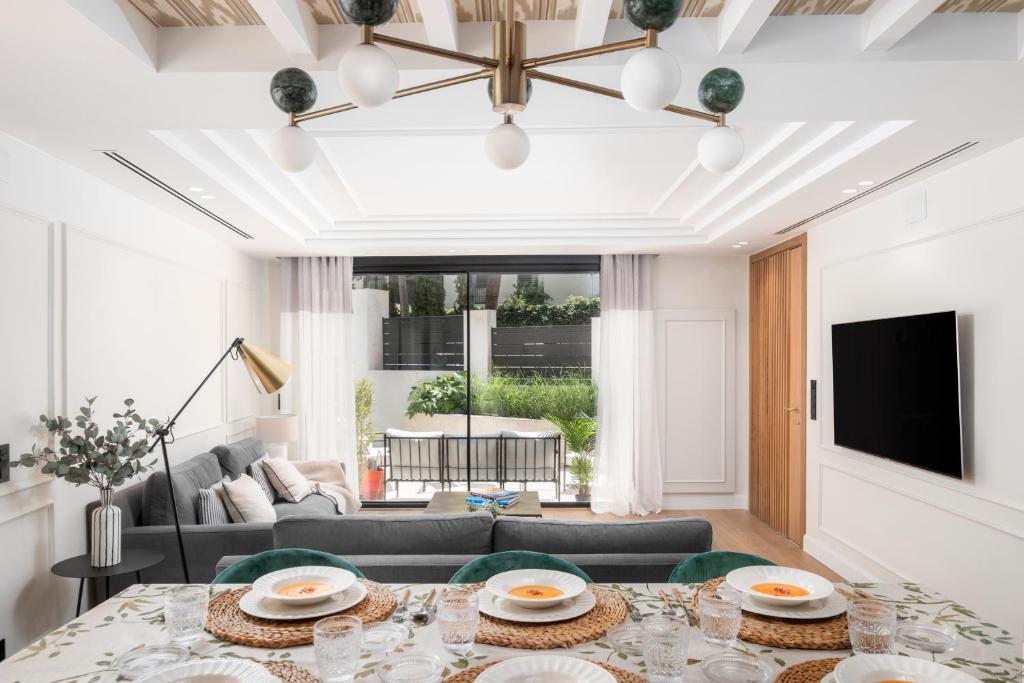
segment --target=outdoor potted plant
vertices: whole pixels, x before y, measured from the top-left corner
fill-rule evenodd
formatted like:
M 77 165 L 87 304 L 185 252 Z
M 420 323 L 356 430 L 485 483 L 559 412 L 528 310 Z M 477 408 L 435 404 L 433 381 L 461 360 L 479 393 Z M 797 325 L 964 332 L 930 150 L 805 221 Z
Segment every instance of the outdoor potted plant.
M 574 454 L 569 462 L 570 485 L 566 489 L 574 491 L 577 502 L 585 502 L 590 501 L 594 467 L 592 454 L 596 446 L 597 433 L 595 420 L 586 416 L 572 419 L 566 419 L 551 414 L 544 418 L 559 428 L 567 449 Z
M 33 467 L 38 465 L 42 474 L 49 474 L 79 486 L 84 484 L 99 488 L 101 505 L 92 512 L 90 557 L 92 566 L 104 568 L 121 562 L 121 510 L 112 502 L 114 489 L 129 479 L 152 468 L 157 460 L 144 464 L 142 460 L 149 452 L 149 440 L 162 424 L 154 419 L 145 419 L 134 410 L 134 399 L 124 399 L 125 412 L 112 414 L 116 422 L 112 428 L 102 431 L 93 418 L 93 404 L 97 397 L 86 398 L 86 403 L 74 419 L 61 416 L 51 417 L 41 414 L 39 420 L 52 437 L 53 447 L 34 445 L 31 453 L 22 454 L 11 466 Z
M 366 377 L 361 377 L 356 381 L 355 390 L 356 433 L 357 458 L 359 470 L 360 496 L 362 500 L 380 500 L 384 498 L 384 470 L 380 468 L 376 457 L 371 457 L 370 452 L 376 434 L 372 414 L 375 400 L 373 383 Z

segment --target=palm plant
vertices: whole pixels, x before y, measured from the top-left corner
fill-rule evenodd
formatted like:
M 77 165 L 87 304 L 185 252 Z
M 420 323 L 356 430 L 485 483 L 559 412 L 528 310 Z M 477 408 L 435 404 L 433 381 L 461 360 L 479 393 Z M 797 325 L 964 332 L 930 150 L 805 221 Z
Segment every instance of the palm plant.
M 569 463 L 570 484 L 567 488 L 576 492 L 577 500 L 589 500 L 594 470 L 594 466 L 592 454 L 596 446 L 597 430 L 595 420 L 586 416 L 569 419 L 549 415 L 544 418 L 556 425 L 561 432 L 567 449 L 574 454 Z

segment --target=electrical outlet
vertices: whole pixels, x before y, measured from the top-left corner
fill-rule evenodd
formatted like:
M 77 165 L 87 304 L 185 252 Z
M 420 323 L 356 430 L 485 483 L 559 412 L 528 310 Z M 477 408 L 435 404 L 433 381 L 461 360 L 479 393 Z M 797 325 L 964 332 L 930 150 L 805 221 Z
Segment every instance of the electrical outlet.
M 10 481 L 10 452 L 8 444 L 0 445 L 0 483 L 4 483 Z

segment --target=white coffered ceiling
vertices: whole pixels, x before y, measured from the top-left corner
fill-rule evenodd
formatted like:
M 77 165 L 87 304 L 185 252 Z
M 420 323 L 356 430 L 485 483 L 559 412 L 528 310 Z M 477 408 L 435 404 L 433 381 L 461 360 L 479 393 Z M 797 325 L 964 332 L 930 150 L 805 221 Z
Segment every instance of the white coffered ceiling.
M 751 250 L 775 240 L 773 233 L 849 197 L 841 191 L 888 178 L 968 140 L 982 141 L 965 157 L 1024 134 L 1024 65 L 1021 61 L 1016 14 L 928 14 L 919 0 L 875 0 L 863 15 L 772 16 L 776 2 L 727 0 L 719 17 L 681 18 L 660 40 L 683 64 L 683 87 L 675 103 L 694 107 L 697 81 L 709 68 L 728 64 L 743 73 L 747 98 L 729 120 L 744 136 L 747 156 L 736 170 L 723 175 L 709 174 L 694 162 L 704 123 L 662 112 L 641 115 L 623 102 L 538 82 L 528 110 L 516 119 L 531 137 L 531 159 L 516 172 L 497 171 L 483 158 L 483 134 L 499 120 L 490 110 L 483 81 L 398 100 L 376 110 L 357 110 L 307 123 L 320 146 L 320 160 L 297 176 L 278 171 L 267 155 L 267 135 L 285 122 L 266 92 L 273 71 L 293 63 L 309 70 L 319 86 L 319 107 L 343 102 L 333 73 L 341 52 L 358 38 L 354 26 L 314 23 L 284 10 L 310 7 L 299 0 L 249 0 L 266 25 L 157 28 L 127 0 L 38 0 L 0 8 L 0 128 L 151 201 L 245 250 L 260 254 L 343 253 L 359 254 L 718 249 L 749 240 Z M 428 25 L 406 23 L 387 25 L 381 32 L 417 40 L 454 41 L 460 51 L 489 54 L 489 25 L 465 20 L 444 34 L 428 9 Z M 178 190 L 201 186 L 214 200 L 195 200 L 255 237 L 242 239 L 94 151 L 112 149 Z M 529 54 L 538 55 L 575 48 L 581 34 L 595 35 L 593 16 L 569 21 L 529 21 Z M 465 72 L 455 63 L 393 49 L 404 87 Z M 615 88 L 627 52 L 549 68 L 554 73 Z M 608 41 L 637 35 L 627 23 L 604 18 L 596 24 Z

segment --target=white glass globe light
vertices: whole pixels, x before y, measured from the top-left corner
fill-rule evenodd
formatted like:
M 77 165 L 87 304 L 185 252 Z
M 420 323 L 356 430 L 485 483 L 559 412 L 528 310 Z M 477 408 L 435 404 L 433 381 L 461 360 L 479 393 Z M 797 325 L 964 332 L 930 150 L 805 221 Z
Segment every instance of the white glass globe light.
M 522 165 L 528 158 L 530 151 L 530 140 L 523 130 L 513 123 L 503 123 L 492 129 L 488 134 L 485 141 L 485 153 L 488 159 L 499 169 L 508 170 L 514 169 Z
M 626 62 L 621 74 L 621 88 L 624 98 L 629 105 L 639 111 L 650 112 L 662 109 L 670 103 L 679 91 L 681 79 L 680 67 L 670 53 L 656 47 L 641 49 Z
M 373 44 L 357 44 L 345 52 L 338 65 L 338 79 L 341 89 L 353 103 L 362 108 L 379 107 L 392 99 L 398 87 L 399 81 L 399 73 L 396 63 L 388 52 Z
M 310 167 L 316 158 L 317 144 L 312 136 L 300 127 L 292 125 L 288 125 L 274 132 L 270 139 L 270 155 L 274 162 L 283 170 L 290 173 L 300 172 Z
M 705 132 L 698 143 L 698 158 L 702 166 L 712 172 L 720 173 L 729 171 L 736 167 L 742 158 L 744 151 L 744 145 L 741 135 L 732 128 L 725 126 L 717 126 Z

